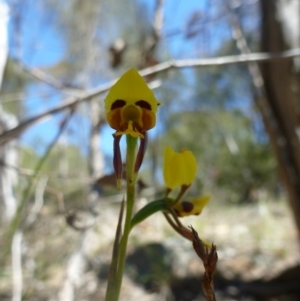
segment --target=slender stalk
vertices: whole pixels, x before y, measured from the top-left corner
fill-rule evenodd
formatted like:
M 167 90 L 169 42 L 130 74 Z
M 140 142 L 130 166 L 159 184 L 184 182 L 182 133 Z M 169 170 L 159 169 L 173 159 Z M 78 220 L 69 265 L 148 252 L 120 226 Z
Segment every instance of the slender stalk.
M 118 266 L 117 277 L 116 298 L 114 301 L 118 300 L 121 288 L 122 281 L 125 263 L 127 246 L 130 230 L 130 226 L 134 204 L 135 196 L 135 186 L 134 169 L 136 148 L 137 142 L 137 138 L 128 135 L 126 136 L 127 146 L 126 169 L 127 186 L 126 207 L 126 213 L 124 229 L 120 244 L 120 248 L 118 256 Z
M 106 301 L 118 301 L 121 289 L 122 282 L 125 264 L 126 254 L 128 239 L 130 231 L 130 226 L 132 215 L 134 203 L 135 195 L 135 185 L 134 168 L 136 153 L 137 138 L 127 135 L 126 138 L 127 145 L 126 166 L 126 179 L 127 183 L 126 200 L 126 210 L 125 223 L 122 237 L 119 245 L 118 256 L 117 260 L 114 261 L 117 266 L 117 272 L 116 279 L 109 281 L 106 296 Z M 111 283 L 115 283 L 116 285 L 112 287 Z

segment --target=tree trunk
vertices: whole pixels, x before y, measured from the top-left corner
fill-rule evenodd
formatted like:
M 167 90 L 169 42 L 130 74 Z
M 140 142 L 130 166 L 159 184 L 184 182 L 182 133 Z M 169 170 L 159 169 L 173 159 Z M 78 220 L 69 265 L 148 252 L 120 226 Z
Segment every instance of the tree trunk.
M 276 123 L 277 132 L 272 131 L 272 124 L 266 124 L 266 128 L 269 134 L 271 143 L 276 155 L 281 176 L 284 185 L 287 191 L 290 203 L 298 230 L 300 238 L 300 135 L 300 103 L 299 92 L 300 88 L 299 73 L 299 68 L 296 61 L 285 61 L 265 63 L 261 65 L 261 70 L 264 82 L 267 101 L 271 114 Z M 299 10 L 291 9 L 288 15 L 283 13 L 289 10 L 289 5 L 295 5 L 299 7 L 299 0 L 282 1 L 280 0 L 261 0 L 262 19 L 261 28 L 261 52 L 280 52 L 296 46 L 295 44 L 299 43 Z M 289 28 L 290 36 L 283 34 L 287 28 Z M 298 39 L 293 38 L 298 35 Z

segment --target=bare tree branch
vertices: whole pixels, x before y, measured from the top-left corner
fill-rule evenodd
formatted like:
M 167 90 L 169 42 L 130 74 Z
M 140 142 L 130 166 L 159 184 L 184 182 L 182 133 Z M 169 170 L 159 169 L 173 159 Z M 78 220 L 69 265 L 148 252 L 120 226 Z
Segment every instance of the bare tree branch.
M 235 64 L 242 64 L 254 62 L 265 62 L 282 60 L 291 59 L 296 57 L 300 57 L 300 48 L 299 48 L 277 53 L 253 53 L 237 55 L 203 59 L 170 60 L 142 70 L 139 72 L 143 76 L 147 76 L 153 74 L 162 72 L 174 68 L 182 68 L 211 67 Z M 7 131 L 0 135 L 0 145 L 4 144 L 23 133 L 29 127 L 36 123 L 44 120 L 59 112 L 85 101 L 89 101 L 92 97 L 98 96 L 109 90 L 112 85 L 116 82 L 116 79 L 89 91 L 79 97 L 69 97 L 61 104 L 53 108 L 26 120 L 14 128 Z
M 285 59 L 289 59 L 300 56 L 300 48 L 296 48 L 298 49 L 293 49 L 279 53 L 253 53 L 237 55 L 228 56 L 212 58 L 200 59 L 192 59 L 174 60 L 170 60 L 142 70 L 140 72 L 141 76 L 146 76 L 152 74 L 160 72 L 165 71 L 172 68 L 184 68 L 207 67 L 211 67 L 228 65 L 235 64 L 243 64 L 253 62 L 262 62 L 280 60 Z
M 19 62 L 19 65 L 22 71 L 27 73 L 29 74 L 36 79 L 49 85 L 56 89 L 61 91 L 63 93 L 67 94 L 71 96 L 80 97 L 84 91 L 84 90 L 77 87 L 70 86 L 65 84 L 51 75 L 41 69 L 37 68 L 29 68 Z

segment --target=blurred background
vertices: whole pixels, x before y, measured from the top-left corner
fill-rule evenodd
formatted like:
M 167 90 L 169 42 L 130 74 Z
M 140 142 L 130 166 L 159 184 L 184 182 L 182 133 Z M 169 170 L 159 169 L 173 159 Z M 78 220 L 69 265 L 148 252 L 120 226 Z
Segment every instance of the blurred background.
M 216 297 L 220 300 L 300 300 L 299 236 L 300 220 L 300 0 L 294 0 L 164 0 L 64 0 L 0 0 L 0 249 L 0 300 L 56 300 L 63 301 L 104 300 L 107 274 L 122 193 L 117 191 L 112 165 L 113 131 L 106 124 L 103 100 L 109 88 L 120 75 L 132 67 L 138 69 L 163 105 L 159 109 L 156 127 L 149 132 L 149 144 L 139 178 L 136 210 L 160 196 L 164 189 L 162 174 L 162 156 L 165 145 L 169 145 L 178 151 L 184 148 L 193 151 L 198 161 L 198 175 L 187 197 L 209 194 L 213 197 L 201 216 L 181 219 L 185 225 L 193 225 L 201 237 L 217 245 L 219 260 L 215 283 Z M 121 300 L 158 300 L 181 301 L 204 300 L 200 286 L 203 268 L 190 243 L 174 233 L 161 214 L 156 214 L 135 228 L 132 233 Z

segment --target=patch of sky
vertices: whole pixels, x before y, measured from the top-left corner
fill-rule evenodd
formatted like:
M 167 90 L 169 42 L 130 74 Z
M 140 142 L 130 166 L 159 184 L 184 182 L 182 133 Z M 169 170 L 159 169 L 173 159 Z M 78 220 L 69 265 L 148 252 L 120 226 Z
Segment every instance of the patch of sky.
M 21 142 L 26 145 L 30 145 L 35 148 L 37 148 L 38 154 L 43 154 L 49 144 L 53 139 L 59 129 L 60 122 L 68 113 L 68 109 L 62 112 L 45 119 L 29 128 L 21 137 Z M 26 108 L 25 106 L 26 115 L 25 119 L 35 116 L 62 103 L 62 99 L 66 99 L 67 97 L 59 92 L 55 93 L 56 90 L 44 84 L 33 84 L 28 86 L 27 85 L 26 102 L 25 100 Z M 87 154 L 87 148 L 88 142 L 87 138 L 89 134 L 90 122 L 84 109 L 84 103 L 78 109 L 69 122 L 68 126 L 64 134 L 69 144 L 77 145 L 80 150 L 83 154 Z
M 204 49 L 210 51 L 206 54 L 211 56 L 220 46 L 225 38 L 229 38 L 231 34 L 230 29 L 224 20 L 220 18 L 214 27 L 206 26 L 206 36 L 195 39 L 187 39 L 184 33 L 187 27 L 187 22 L 193 13 L 199 12 L 212 18 L 217 13 L 217 9 L 207 1 L 190 0 L 190 1 L 178 0 L 180 1 L 166 1 L 164 7 L 165 19 L 163 35 L 167 37 L 169 33 L 178 31 L 179 34 L 172 36 L 168 40 L 168 45 L 171 57 L 176 59 L 202 57 L 205 53 Z M 65 46 L 61 36 L 53 23 L 53 15 L 44 11 L 40 5 L 38 3 L 27 8 L 24 17 L 22 31 L 22 58 L 26 65 L 33 67 L 51 66 L 59 62 L 65 56 Z M 157 126 L 149 132 L 149 138 L 163 134 L 163 122 L 158 121 L 167 118 L 171 111 L 177 111 L 187 104 L 193 93 L 192 86 L 197 79 L 193 75 L 192 69 L 184 69 L 177 72 L 187 82 L 187 87 L 181 89 L 175 97 L 170 96 L 170 106 L 159 109 Z M 53 138 L 58 128 L 58 124 L 63 115 L 57 115 L 56 117 L 32 127 L 22 135 L 21 141 L 25 144 L 31 144 L 38 139 L 42 139 L 44 143 L 38 145 L 39 152 L 42 153 L 46 146 Z M 55 94 L 48 99 L 41 97 L 37 98 L 37 90 L 42 90 L 44 94 L 51 89 L 31 84 L 28 88 L 28 95 L 26 100 L 28 112 L 28 116 L 33 116 L 60 103 L 62 99 L 61 94 Z M 78 144 L 83 153 L 87 154 L 88 139 L 90 124 L 87 115 L 75 115 L 71 121 L 69 127 L 75 134 L 67 138 L 70 143 Z M 106 157 L 110 156 L 112 152 L 113 140 L 111 135 L 115 131 L 105 125 L 102 130 L 101 147 Z M 173 89 L 181 86 L 171 81 L 164 80 L 161 87 L 155 91 L 159 99 L 164 102 L 162 89 L 167 89 L 171 84 Z M 142 0 L 153 13 L 156 1 L 152 0 Z M 116 29 L 111 27 L 109 37 L 116 35 Z M 12 54 L 14 54 L 17 44 L 12 40 Z M 99 84 L 107 82 L 107 78 L 99 78 Z M 121 148 L 125 149 L 125 137 L 121 141 Z M 12 34 L 12 24 L 10 24 L 10 34 Z
M 21 143 L 27 146 L 33 147 L 39 155 L 43 155 L 49 145 L 53 140 L 59 130 L 62 121 L 68 113 L 66 112 L 59 113 L 52 117 L 47 118 L 36 124 L 30 128 L 30 130 L 24 132 L 20 139 Z M 83 155 L 88 155 L 88 137 L 90 130 L 90 123 L 88 119 L 84 116 L 75 113 L 69 121 L 67 126 L 61 137 L 58 142 L 59 144 L 63 140 L 63 144 L 76 145 Z
M 260 8 L 259 1 L 250 1 L 247 3 L 246 1 L 240 8 L 240 12 L 242 17 L 240 19 L 241 24 L 243 29 L 248 31 L 254 34 L 255 32 L 259 33 L 259 26 L 261 17 L 259 12 Z
M 64 115 L 59 113 L 55 118 L 48 118 L 30 128 L 30 130 L 26 131 L 22 134 L 20 138 L 20 142 L 26 146 L 29 146 L 35 149 L 35 150 L 39 155 L 43 155 L 45 151 L 49 145 L 56 135 L 59 128 L 59 124 Z
M 24 103 L 25 105 L 26 117 L 31 117 L 36 115 L 47 110 L 60 103 L 61 103 L 62 96 L 60 92 L 42 83 L 35 83 L 33 84 L 27 85 L 26 90 L 26 97 Z
M 36 67 L 47 66 L 57 63 L 61 59 L 63 58 L 64 52 L 64 44 L 62 38 L 52 24 L 54 16 L 47 8 L 38 1 L 32 1 L 31 5 L 17 7 L 11 6 L 11 15 L 15 14 L 19 14 L 21 28 L 17 28 L 17 23 L 13 17 L 10 20 L 8 29 L 10 38 L 9 40 L 10 44 L 10 55 L 17 58 L 21 54 L 20 59 L 28 66 Z M 20 40 L 17 40 L 16 33 L 20 29 Z

